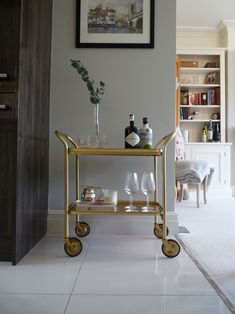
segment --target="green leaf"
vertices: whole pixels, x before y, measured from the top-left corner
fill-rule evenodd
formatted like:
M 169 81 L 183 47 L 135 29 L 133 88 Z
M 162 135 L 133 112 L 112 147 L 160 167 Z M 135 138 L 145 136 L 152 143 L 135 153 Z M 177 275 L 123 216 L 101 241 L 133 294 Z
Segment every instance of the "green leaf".
M 80 59 L 74 60 L 71 59 L 70 62 L 71 62 L 71 66 L 74 67 L 81 76 L 82 80 L 87 83 L 87 87 L 90 93 L 90 101 L 94 104 L 100 102 L 101 97 L 104 93 L 104 89 L 105 83 L 101 81 L 99 82 L 100 86 L 100 89 L 99 87 L 95 88 L 94 85 L 94 81 L 89 79 L 89 74 L 86 68 L 82 65 Z

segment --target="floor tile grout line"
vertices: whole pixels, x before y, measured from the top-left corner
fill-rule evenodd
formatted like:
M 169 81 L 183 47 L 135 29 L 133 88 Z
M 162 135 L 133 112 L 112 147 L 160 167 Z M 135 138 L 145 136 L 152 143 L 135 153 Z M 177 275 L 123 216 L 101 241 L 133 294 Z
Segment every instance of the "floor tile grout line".
M 91 239 L 92 238 L 88 239 L 87 247 L 86 247 L 83 258 L 82 257 L 82 261 L 81 264 L 77 273 L 77 275 L 74 281 L 74 283 L 69 296 L 68 300 L 66 304 L 65 309 L 63 314 L 66 314 L 67 309 L 70 301 L 73 294 L 73 291 L 75 286 L 80 272 L 84 263 L 86 255 L 87 255 L 88 248 L 90 244 L 91 240 Z
M 229 300 L 223 292 L 209 274 L 203 267 L 200 263 L 195 257 L 192 253 L 190 249 L 186 246 L 182 239 L 177 235 L 175 235 L 180 244 L 184 249 L 189 256 L 190 257 L 201 272 L 221 299 L 222 299 L 224 303 L 231 312 L 231 313 L 235 313 L 235 307 Z
M 32 293 L 22 292 L 9 292 L 11 293 L 6 292 L 2 292 L 2 294 L 0 291 L 0 296 L 3 295 L 38 295 L 43 296 L 47 295 L 52 296 L 57 296 L 70 295 L 70 293 L 39 293 L 41 292 L 37 293 L 37 292 Z
M 147 297 L 147 296 L 154 297 L 194 297 L 206 297 L 204 298 L 218 297 L 218 295 L 216 294 L 207 295 L 203 294 L 153 294 L 147 293 L 149 294 L 139 293 L 140 294 L 136 293 L 109 293 L 74 293 L 73 296 L 113 296 L 128 296 Z

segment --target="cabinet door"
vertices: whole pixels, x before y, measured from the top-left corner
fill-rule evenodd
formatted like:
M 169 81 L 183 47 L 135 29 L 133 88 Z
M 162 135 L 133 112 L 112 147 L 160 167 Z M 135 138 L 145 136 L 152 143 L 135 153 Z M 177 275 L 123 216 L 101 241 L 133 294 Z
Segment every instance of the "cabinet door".
M 229 174 L 230 169 L 229 171 L 230 166 L 228 153 L 225 147 L 214 147 L 216 146 L 210 147 L 208 144 L 208 147 L 192 147 L 191 150 L 191 158 L 194 160 L 207 160 L 213 163 L 215 167 L 215 171 L 213 175 L 212 186 L 216 188 L 224 188 L 229 186 L 230 185 Z
M 0 147 L 1 151 L 0 158 L 0 170 L 1 168 L 0 177 L 0 233 L 0 260 L 8 261 L 12 261 L 12 250 L 14 238 L 13 235 L 15 217 L 16 197 L 16 130 L 15 123 L 9 122 L 5 122 L 1 120 L 0 123 Z

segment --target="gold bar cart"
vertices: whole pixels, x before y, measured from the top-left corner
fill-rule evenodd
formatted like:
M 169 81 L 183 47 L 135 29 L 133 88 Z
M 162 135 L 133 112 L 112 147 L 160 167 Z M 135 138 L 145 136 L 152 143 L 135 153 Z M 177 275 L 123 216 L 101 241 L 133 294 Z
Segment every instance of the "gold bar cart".
M 85 222 L 80 221 L 80 215 L 127 215 L 150 216 L 154 216 L 154 233 L 157 238 L 162 239 L 162 251 L 165 256 L 172 258 L 177 256 L 180 251 L 180 246 L 176 240 L 172 239 L 167 239 L 168 233 L 168 229 L 166 223 L 167 202 L 166 191 L 166 152 L 167 146 L 175 136 L 175 133 L 173 132 L 163 137 L 158 143 L 154 149 L 130 149 L 108 148 L 82 148 L 69 136 L 56 130 L 55 133 L 58 138 L 64 145 L 64 249 L 67 255 L 72 257 L 80 254 L 82 250 L 82 243 L 78 238 L 70 237 L 69 226 L 69 220 L 71 215 L 76 215 L 75 230 L 76 234 L 80 237 L 84 237 L 88 235 L 90 231 L 89 225 Z M 163 187 L 162 204 L 157 201 L 157 193 L 154 194 L 154 201 L 151 202 L 151 206 L 155 208 L 153 211 L 145 212 L 141 211 L 141 207 L 144 202 L 142 201 L 133 202 L 135 206 L 139 207 L 140 210 L 135 212 L 125 212 L 125 205 L 127 205 L 127 201 L 120 200 L 114 208 L 104 208 L 98 209 L 92 206 L 82 207 L 79 206 L 79 160 L 80 155 L 109 156 L 148 156 L 153 157 L 155 180 L 157 176 L 157 157 L 162 157 L 162 183 Z M 76 166 L 76 200 L 69 204 L 69 157 L 74 155 Z M 161 218 L 162 223 L 157 223 L 157 215 Z

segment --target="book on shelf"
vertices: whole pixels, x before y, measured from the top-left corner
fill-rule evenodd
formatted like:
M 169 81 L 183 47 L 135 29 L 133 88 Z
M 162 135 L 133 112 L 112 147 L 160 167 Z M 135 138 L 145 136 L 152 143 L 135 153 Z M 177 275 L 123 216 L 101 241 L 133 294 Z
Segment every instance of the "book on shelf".
M 203 92 L 195 92 L 187 91 L 183 90 L 181 94 L 181 104 L 183 105 L 187 105 L 191 106 L 196 105 L 220 105 L 220 88 L 218 87 L 214 87 L 216 88 L 213 88 Z

